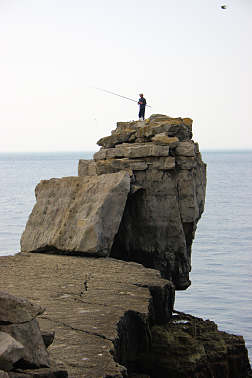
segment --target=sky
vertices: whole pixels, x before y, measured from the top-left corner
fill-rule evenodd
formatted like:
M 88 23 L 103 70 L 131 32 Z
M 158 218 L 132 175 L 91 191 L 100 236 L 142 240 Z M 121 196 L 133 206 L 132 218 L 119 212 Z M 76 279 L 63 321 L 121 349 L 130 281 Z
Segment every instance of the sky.
M 199 143 L 201 150 L 236 149 L 252 149 L 252 0 L 229 0 L 225 1 L 205 0 L 147 0 L 143 1 L 127 0 L 0 0 L 0 152 L 29 151 L 98 151 L 97 140 L 110 134 L 117 122 L 138 119 L 138 107 L 136 103 L 99 91 L 96 86 L 136 100 L 142 92 L 151 108 L 146 109 L 146 116 L 156 113 L 166 114 L 172 117 L 189 117 L 193 119 L 193 139 Z M 227 6 L 225 10 L 221 9 L 222 4 Z

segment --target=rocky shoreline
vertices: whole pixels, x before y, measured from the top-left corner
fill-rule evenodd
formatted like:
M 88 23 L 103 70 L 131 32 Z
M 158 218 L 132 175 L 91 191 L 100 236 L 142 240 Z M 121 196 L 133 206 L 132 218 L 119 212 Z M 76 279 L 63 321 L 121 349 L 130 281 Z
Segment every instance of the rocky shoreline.
M 54 341 L 48 348 L 52 368 L 50 374 L 44 369 L 21 369 L 17 365 L 3 377 L 19 378 L 34 377 L 65 377 L 67 371 L 70 378 L 92 377 L 96 378 L 143 377 L 161 378 L 166 376 L 187 378 L 210 377 L 224 377 L 243 378 L 248 377 L 249 367 L 246 348 L 242 336 L 235 336 L 217 330 L 217 326 L 212 322 L 199 319 L 187 314 L 173 312 L 174 290 L 171 284 L 160 276 L 156 270 L 146 268 L 139 264 L 121 261 L 109 258 L 92 258 L 56 255 L 20 253 L 14 256 L 1 257 L 1 266 L 0 287 L 10 294 L 20 297 L 24 297 L 36 305 L 45 307 L 45 311 L 36 317 L 43 335 L 55 331 Z
M 80 160 L 78 176 L 40 181 L 35 190 L 36 202 L 21 239 L 21 254 L 0 258 L 0 336 L 0 360 L 0 378 L 23 378 L 27 377 L 46 378 L 61 377 L 152 378 L 248 378 L 251 373 L 246 346 L 243 337 L 220 332 L 214 322 L 197 318 L 174 310 L 175 290 L 185 290 L 190 284 L 191 259 L 192 245 L 198 222 L 204 209 L 206 185 L 206 166 L 202 160 L 198 144 L 192 140 L 192 120 L 188 118 L 173 118 L 157 114 L 144 121 L 118 122 L 110 136 L 98 140 L 101 150 L 94 155 L 94 160 Z M 30 322 L 36 324 L 36 337 L 27 328 Z

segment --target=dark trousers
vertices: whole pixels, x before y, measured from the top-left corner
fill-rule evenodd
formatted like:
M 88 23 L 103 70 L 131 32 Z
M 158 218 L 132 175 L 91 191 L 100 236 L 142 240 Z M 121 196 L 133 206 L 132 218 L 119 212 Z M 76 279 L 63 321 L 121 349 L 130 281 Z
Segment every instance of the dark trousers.
M 145 107 L 140 107 L 139 112 L 139 118 L 143 118 L 144 121 L 145 117 Z

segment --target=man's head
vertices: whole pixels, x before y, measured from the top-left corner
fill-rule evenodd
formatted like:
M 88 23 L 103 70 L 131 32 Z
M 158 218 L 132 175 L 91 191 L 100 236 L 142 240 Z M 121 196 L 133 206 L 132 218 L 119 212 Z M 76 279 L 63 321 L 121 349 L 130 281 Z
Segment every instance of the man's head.
M 141 92 L 139 95 L 142 99 L 143 95 Z

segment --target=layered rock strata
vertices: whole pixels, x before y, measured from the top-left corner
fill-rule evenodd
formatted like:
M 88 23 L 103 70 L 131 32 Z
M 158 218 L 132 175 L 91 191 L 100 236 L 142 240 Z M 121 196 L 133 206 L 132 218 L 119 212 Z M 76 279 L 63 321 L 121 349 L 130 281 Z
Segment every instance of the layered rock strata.
M 172 118 L 162 115 L 154 115 L 144 122 L 120 122 L 110 136 L 101 139 L 97 142 L 101 147 L 100 151 L 94 154 L 94 160 L 79 160 L 79 177 L 56 179 L 41 182 L 36 188 L 37 202 L 28 221 L 21 240 L 21 251 L 46 251 L 51 250 L 66 253 L 86 254 L 98 256 L 108 256 L 141 263 L 147 267 L 158 269 L 164 277 L 172 281 L 177 289 L 185 289 L 190 285 L 189 274 L 191 267 L 191 247 L 197 225 L 204 208 L 206 177 L 206 167 L 202 160 L 197 143 L 192 142 L 192 121 L 188 118 Z
M 192 120 L 179 118 L 174 119 L 163 115 L 154 115 L 144 122 L 118 123 L 111 136 L 100 139 L 98 143 L 102 148 L 94 156 L 97 175 L 128 170 L 131 176 L 131 191 L 128 196 L 121 223 L 112 247 L 111 256 L 122 259 L 137 261 L 148 267 L 153 267 L 160 270 L 164 277 L 174 282 L 176 289 L 184 289 L 190 284 L 189 275 L 191 268 L 191 248 L 197 224 L 204 209 L 206 178 L 206 167 L 201 158 L 198 145 L 191 140 L 192 134 Z M 88 163 L 80 161 L 79 168 L 79 175 L 83 174 L 83 166 Z M 94 167 L 94 162 L 90 161 L 90 166 Z

